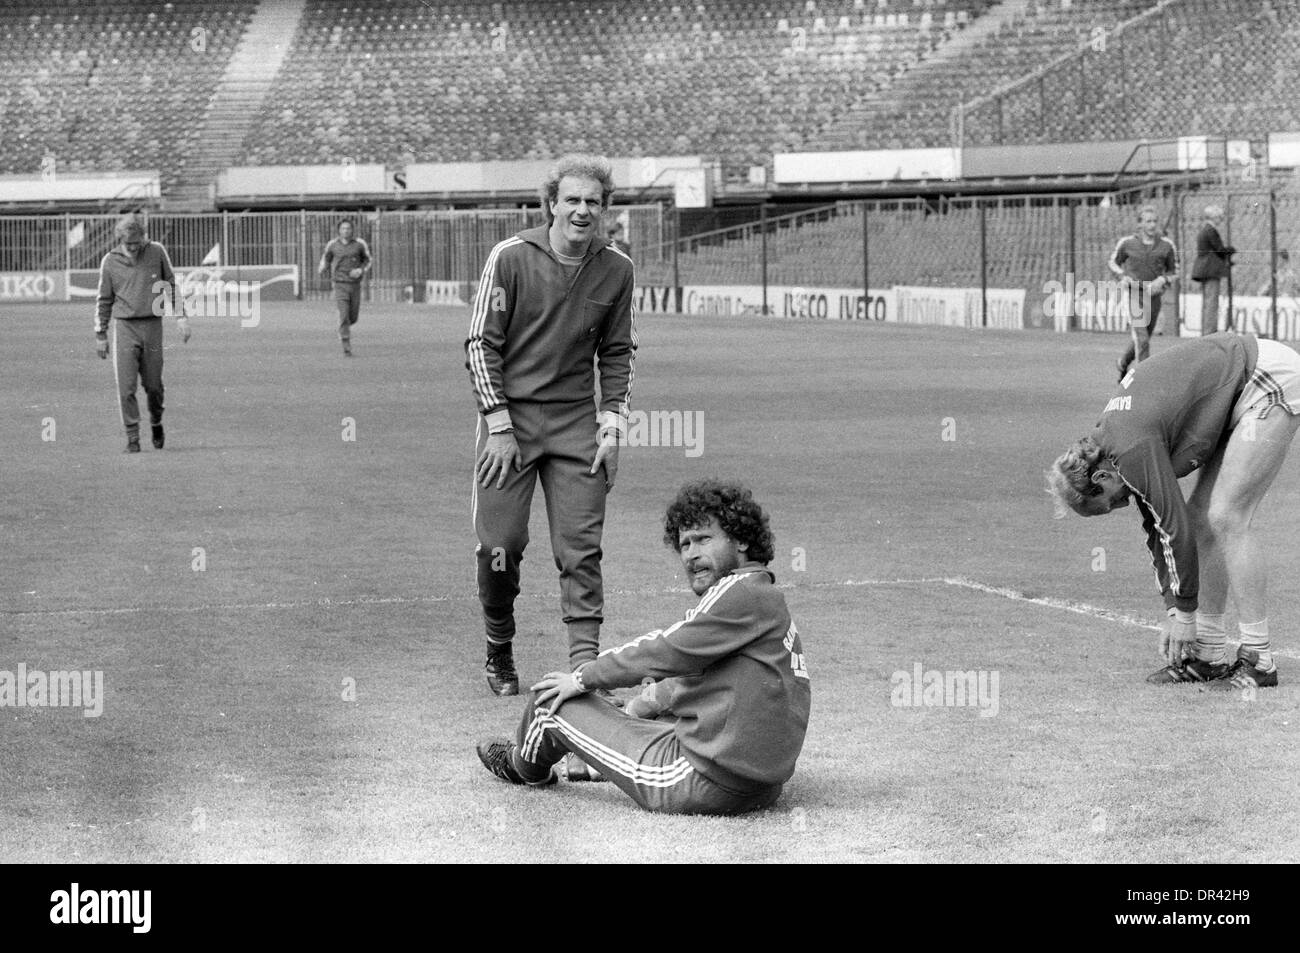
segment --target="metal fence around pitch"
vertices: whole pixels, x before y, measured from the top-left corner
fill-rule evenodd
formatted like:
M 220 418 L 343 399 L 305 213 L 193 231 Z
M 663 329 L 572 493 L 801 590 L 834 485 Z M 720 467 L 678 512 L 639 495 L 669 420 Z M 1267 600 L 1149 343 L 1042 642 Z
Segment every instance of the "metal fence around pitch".
M 1195 252 L 1197 234 L 1203 225 L 1206 205 L 1218 205 L 1225 215 L 1219 229 L 1224 242 L 1236 249 L 1229 279 L 1220 289 L 1221 296 L 1229 296 L 1234 302 L 1253 299 L 1251 310 L 1257 312 L 1266 308 L 1270 313 L 1268 324 L 1272 336 L 1285 336 L 1276 324 L 1276 313 L 1300 314 L 1300 284 L 1290 260 L 1300 249 L 1300 187 L 1209 190 L 1178 196 L 1179 233 L 1188 265 Z M 1234 306 L 1229 318 L 1238 325 L 1248 316 Z
M 1300 176 L 1275 176 L 1267 182 L 1205 180 L 1113 193 L 844 201 L 793 214 L 780 214 L 777 206 L 760 207 L 747 225 L 665 239 L 664 217 L 660 206 L 634 206 L 610 211 L 628 223 L 639 285 L 656 288 L 761 286 L 762 300 L 774 314 L 779 295 L 811 287 L 880 291 L 895 286 L 962 288 L 980 294 L 986 321 L 989 289 L 1023 290 L 1026 323 L 1059 328 L 1049 312 L 1053 289 L 1112 281 L 1107 262 L 1119 237 L 1134 233 L 1140 205 L 1153 200 L 1162 225 L 1179 250 L 1183 295 L 1200 291 L 1189 279 L 1204 205 L 1214 203 L 1225 207 L 1224 239 L 1238 248 L 1231 286 L 1221 292 L 1238 298 L 1272 291 L 1274 272 L 1293 275 L 1286 252 L 1300 253 Z M 492 211 L 410 211 L 357 214 L 304 211 L 149 216 L 148 232 L 167 246 L 177 268 L 192 268 L 216 258 L 232 280 L 245 265 L 292 265 L 298 267 L 300 298 L 317 301 L 330 295 L 329 282 L 316 274 L 322 251 L 345 216 L 354 219 L 357 235 L 369 243 L 376 262 L 365 292 L 374 301 L 424 301 L 427 282 L 444 282 L 464 301 L 494 244 L 543 218 L 536 208 Z M 96 268 L 113 241 L 114 216 L 0 216 L 0 275 Z M 1257 299 L 1253 326 L 1284 337 L 1300 334 L 1300 302 L 1294 277 L 1277 282 L 1279 295 L 1264 319 Z M 1186 317 L 1176 294 L 1161 319 L 1168 334 Z M 1293 316 L 1279 326 L 1280 308 Z M 669 215 L 670 233 L 676 230 L 676 216 Z
M 186 269 L 216 262 L 235 279 L 240 267 L 259 265 L 297 266 L 300 297 L 310 300 L 328 297 L 331 285 L 317 271 L 324 248 L 345 218 L 354 221 L 355 234 L 369 244 L 375 263 L 364 292 L 374 301 L 423 301 L 427 281 L 475 283 L 492 246 L 522 229 L 545 221 L 539 209 L 457 211 L 404 211 L 365 213 L 305 211 L 192 214 L 146 213 L 148 237 L 164 244 L 176 268 Z M 104 255 L 113 245 L 117 215 L 0 216 L 0 273 L 27 274 L 97 269 Z M 611 207 L 604 221 L 623 220 L 632 241 L 634 261 L 662 247 L 662 208 L 657 205 Z
M 1023 291 L 1025 323 L 1045 327 L 1099 326 L 1070 315 L 1063 325 L 1056 320 L 1060 294 L 1092 285 L 1098 298 L 1115 279 L 1107 265 L 1120 238 L 1135 233 L 1141 206 L 1154 203 L 1161 227 L 1178 249 L 1182 295 L 1199 295 L 1199 286 L 1190 280 L 1203 206 L 1214 202 L 1226 208 L 1224 238 L 1237 247 L 1232 287 L 1221 292 L 1242 298 L 1271 292 L 1273 272 L 1290 273 L 1287 250 L 1300 251 L 1300 177 L 1275 176 L 1271 185 L 1229 181 L 1175 181 L 1119 193 L 1110 192 L 877 201 L 844 201 L 797 213 L 779 214 L 779 206 L 758 207 L 750 223 L 669 239 L 637 276 L 644 283 L 666 287 L 715 289 L 762 288 L 761 299 L 769 313 L 784 313 L 777 302 L 793 288 L 880 291 L 896 286 L 966 289 L 981 295 L 986 321 L 988 290 Z M 1277 308 L 1300 316 L 1295 278 L 1280 281 Z M 1163 333 L 1175 333 L 1183 320 L 1181 296 L 1173 295 L 1160 319 Z M 1267 321 L 1256 314 L 1251 327 L 1272 335 L 1296 335 L 1300 317 L 1279 328 L 1271 310 Z

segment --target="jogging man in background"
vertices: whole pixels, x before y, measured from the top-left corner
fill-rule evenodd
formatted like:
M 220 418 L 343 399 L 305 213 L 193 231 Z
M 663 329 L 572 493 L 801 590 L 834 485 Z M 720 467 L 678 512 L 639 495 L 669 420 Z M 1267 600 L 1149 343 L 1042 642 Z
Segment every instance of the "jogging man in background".
M 1139 211 L 1139 224 L 1136 232 L 1119 240 L 1108 264 L 1111 271 L 1120 278 L 1124 290 L 1123 299 L 1127 307 L 1132 339 L 1118 362 L 1119 378 L 1123 379 L 1131 362 L 1147 360 L 1150 336 L 1156 331 L 1162 304 L 1162 294 L 1177 276 L 1177 260 L 1175 248 L 1170 240 L 1160 236 L 1156 208 L 1145 204 Z
M 126 433 L 128 453 L 140 453 L 139 431 L 140 413 L 137 398 L 137 376 L 143 385 L 147 397 L 153 448 L 163 450 L 165 439 L 163 423 L 164 401 L 162 316 L 169 301 L 184 343 L 189 341 L 191 332 L 182 306 L 178 306 L 175 276 L 167 250 L 159 243 L 148 240 L 143 220 L 132 213 L 121 218 L 115 227 L 116 246 L 105 255 L 100 265 L 95 326 L 98 356 L 105 360 L 112 350 L 120 413 Z
M 346 219 L 338 225 L 338 236 L 327 243 L 318 268 L 321 277 L 330 277 L 339 317 L 338 333 L 345 356 L 351 357 L 351 327 L 357 323 L 359 316 L 362 277 L 371 269 L 373 261 L 367 244 L 363 239 L 353 239 L 354 225 L 351 219 Z
M 477 539 L 477 579 L 487 638 L 485 671 L 490 689 L 497 695 L 518 695 L 518 677 L 513 660 L 514 613 L 534 488 L 539 478 L 545 495 L 554 561 L 560 572 L 560 600 L 572 669 L 596 657 L 603 614 L 602 541 L 606 496 L 616 481 L 619 436 L 626 432 L 636 339 L 633 323 L 633 265 L 602 233 L 601 219 L 613 192 L 611 166 L 604 157 L 572 155 L 561 158 L 542 187 L 542 203 L 548 222 L 498 243 L 488 256 L 473 305 L 465 359 L 479 411 L 472 510 Z M 594 401 L 599 370 L 599 409 Z

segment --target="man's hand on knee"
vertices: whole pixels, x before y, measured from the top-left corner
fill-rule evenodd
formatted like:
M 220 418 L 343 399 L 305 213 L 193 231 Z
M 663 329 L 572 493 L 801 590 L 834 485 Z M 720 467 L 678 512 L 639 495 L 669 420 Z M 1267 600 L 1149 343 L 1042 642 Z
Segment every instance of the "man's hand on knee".
M 547 708 L 548 714 L 554 714 L 563 703 L 588 692 L 581 682 L 580 670 L 571 673 L 559 672 L 550 672 L 530 688 L 536 694 L 535 703 L 536 708 Z

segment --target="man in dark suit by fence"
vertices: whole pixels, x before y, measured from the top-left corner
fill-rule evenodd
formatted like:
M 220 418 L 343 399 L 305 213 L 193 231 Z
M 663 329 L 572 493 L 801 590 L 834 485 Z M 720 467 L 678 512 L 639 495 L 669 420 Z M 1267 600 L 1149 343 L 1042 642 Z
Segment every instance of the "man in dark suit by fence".
M 1191 276 L 1193 280 L 1200 283 L 1202 294 L 1201 335 L 1208 335 L 1218 330 L 1219 305 L 1221 281 L 1230 277 L 1231 259 L 1236 250 L 1224 243 L 1218 229 L 1224 218 L 1223 207 L 1211 204 L 1204 208 L 1204 223 L 1197 236 L 1196 256 Z M 1228 313 L 1228 329 L 1232 329 L 1232 316 Z

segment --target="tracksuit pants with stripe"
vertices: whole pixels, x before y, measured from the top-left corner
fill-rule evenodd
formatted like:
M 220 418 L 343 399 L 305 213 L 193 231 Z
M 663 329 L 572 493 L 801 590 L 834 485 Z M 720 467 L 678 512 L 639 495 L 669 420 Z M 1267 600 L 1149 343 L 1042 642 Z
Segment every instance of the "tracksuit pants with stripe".
M 349 343 L 351 327 L 359 320 L 359 313 L 361 301 L 361 281 L 342 281 L 334 280 L 333 285 L 333 294 L 339 317 L 339 326 L 338 333 L 341 340 Z
M 777 800 L 783 787 L 778 784 L 747 792 L 732 791 L 710 780 L 687 759 L 679 743 L 672 718 L 651 720 L 635 718 L 603 700 L 588 694 L 568 700 L 553 716 L 535 707 L 536 694 L 529 694 L 516 740 L 526 776 L 541 778 L 569 752 L 573 752 L 647 811 L 684 814 L 739 814 L 767 808 Z
M 514 602 L 520 590 L 520 565 L 529 540 L 529 519 L 535 485 L 540 480 L 545 499 L 554 562 L 559 571 L 561 613 L 568 630 L 570 663 L 573 668 L 596 657 L 603 614 L 602 540 L 606 495 L 604 471 L 589 473 L 597 448 L 597 424 L 592 398 L 574 402 L 550 403 L 510 402 L 510 414 L 521 456 L 521 469 L 508 468 L 503 488 L 498 489 L 496 476 L 486 488 L 474 483 L 474 520 L 478 543 L 476 551 L 478 586 L 488 640 L 499 645 L 511 641 L 515 635 Z M 487 432 L 480 416 L 476 458 L 486 444 Z
M 112 348 L 114 355 L 114 365 L 121 417 L 128 437 L 139 437 L 140 413 L 137 397 L 137 376 L 143 385 L 146 396 L 151 424 L 157 425 L 162 422 L 164 407 L 164 391 L 162 379 L 163 361 L 163 334 L 161 317 L 151 316 L 137 318 L 113 319 L 112 324 Z
M 1121 360 L 1126 369 L 1135 359 L 1140 362 L 1148 359 L 1150 350 L 1150 336 L 1157 332 L 1162 305 L 1162 294 L 1150 294 L 1140 286 L 1137 294 L 1139 313 L 1131 317 L 1131 339 Z

